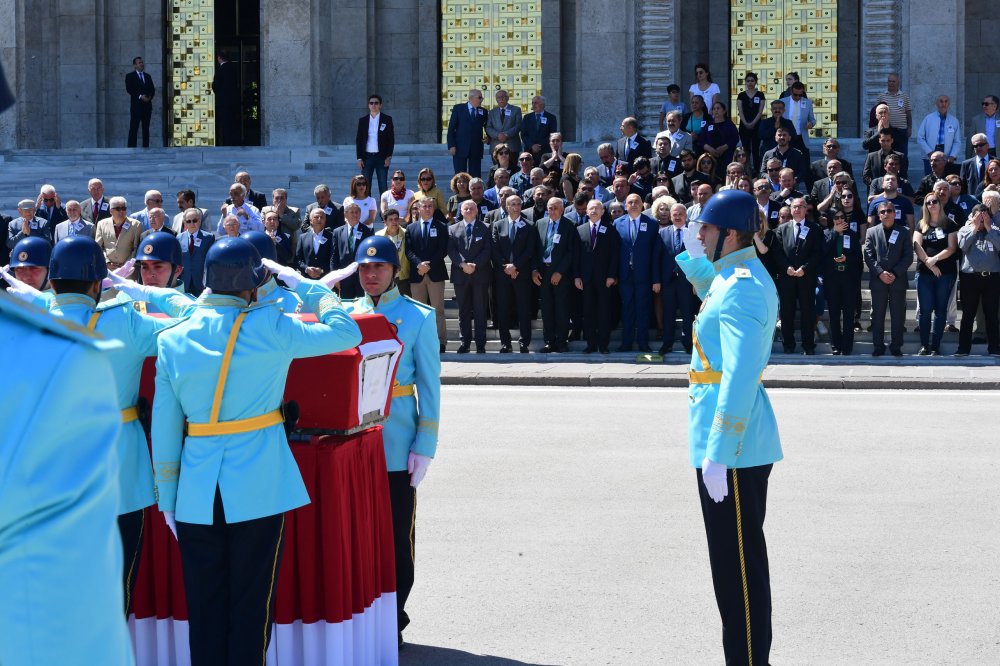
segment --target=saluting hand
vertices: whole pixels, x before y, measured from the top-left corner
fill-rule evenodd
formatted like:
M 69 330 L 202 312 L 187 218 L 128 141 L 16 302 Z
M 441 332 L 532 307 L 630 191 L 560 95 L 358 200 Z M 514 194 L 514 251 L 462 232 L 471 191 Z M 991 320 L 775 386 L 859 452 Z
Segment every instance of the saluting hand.
M 19 280 L 11 273 L 8 266 L 4 266 L 0 268 L 0 273 L 9 286 L 7 290 L 7 293 L 25 302 L 32 302 L 37 298 L 41 297 L 42 292 Z
M 131 276 L 135 262 L 134 258 L 127 261 L 120 267 L 111 272 L 121 278 L 128 278 Z M 102 289 L 109 289 L 114 286 L 113 281 L 110 277 L 105 277 L 102 282 Z
M 285 266 L 267 258 L 262 258 L 263 265 L 281 281 L 289 287 L 293 289 L 300 283 L 302 278 L 301 274 L 289 267 Z M 308 267 L 307 272 L 313 269 L 317 274 L 321 274 L 321 269 L 313 267 Z
M 358 268 L 357 262 L 353 262 L 342 269 L 335 270 L 328 273 L 318 280 L 331 289 L 340 282 L 356 272 Z

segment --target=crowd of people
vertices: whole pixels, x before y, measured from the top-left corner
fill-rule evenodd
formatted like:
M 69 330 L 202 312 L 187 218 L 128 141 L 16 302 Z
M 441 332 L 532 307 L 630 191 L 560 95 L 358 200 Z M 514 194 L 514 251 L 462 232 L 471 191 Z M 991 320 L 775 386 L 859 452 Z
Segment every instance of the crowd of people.
M 986 334 L 988 353 L 999 353 L 1000 239 L 993 227 L 1000 219 L 1000 161 L 995 158 L 1000 125 L 996 96 L 984 97 L 983 112 L 972 119 L 971 157 L 962 159 L 966 141 L 946 95 L 937 96 L 934 109 L 917 125 L 897 74 L 889 75 L 862 142 L 867 152 L 859 183 L 836 138 L 809 139 L 817 121 L 805 84 L 794 72 L 786 76 L 787 90 L 768 102 L 754 72 L 747 72 L 735 105 L 736 122 L 707 66 L 699 64 L 686 96 L 673 84 L 660 111 L 660 131 L 648 140 L 635 117 L 622 119 L 618 140 L 598 145 L 594 161 L 566 149 L 557 121 L 539 94 L 524 113 L 501 89 L 487 112 L 480 89 L 452 109 L 446 137 L 454 171 L 446 186 L 429 167 L 419 170 L 413 187 L 402 170 L 392 168 L 393 124 L 378 95 L 369 96 L 369 114 L 359 119 L 356 143 L 358 170 L 342 200 L 321 183 L 306 206 L 291 206 L 286 189 L 273 189 L 270 199 L 252 188 L 248 172 L 237 173 L 225 202 L 200 209 L 192 189 L 176 192 L 177 214 L 168 219 L 160 190 L 146 191 L 142 208 L 132 213 L 124 197 L 106 197 L 100 179 L 88 182 L 89 199 L 62 201 L 52 185 L 18 204 L 18 218 L 7 220 L 11 268 L 27 272 L 32 267 L 17 244 L 39 238 L 51 243 L 76 234 L 90 234 L 104 250 L 111 271 L 130 259 L 145 235 L 164 230 L 180 240 L 183 268 L 179 281 L 191 295 L 201 294 L 204 257 L 214 239 L 259 230 L 273 238 L 279 261 L 312 278 L 351 264 L 357 243 L 376 233 L 390 238 L 399 250 L 401 291 L 436 309 L 440 349 L 445 351 L 444 284 L 453 282 L 459 310 L 460 352 L 485 352 L 488 326 L 498 328 L 502 352 L 513 352 L 512 328 L 518 330 L 518 351 L 565 352 L 568 341 L 585 340 L 585 353 L 610 352 L 611 331 L 621 324 L 619 351 L 691 351 L 690 328 L 699 302 L 673 259 L 682 251 L 681 233 L 716 191 L 741 189 L 756 197 L 763 219 L 755 247 L 773 277 L 780 299 L 780 335 L 784 352 L 816 353 L 816 333 L 828 334 L 833 354 L 851 354 L 859 331 L 864 267 L 868 269 L 874 354 L 902 352 L 908 273 L 915 258 L 921 355 L 940 354 L 944 332 L 959 333 L 958 354 L 969 354 L 976 335 Z M 916 185 L 909 182 L 909 139 L 915 135 L 926 174 Z M 532 321 L 541 312 L 543 347 L 532 347 Z M 346 299 L 363 294 L 355 277 L 338 287 Z M 889 343 L 885 342 L 885 314 L 892 321 Z M 958 331 L 957 301 L 965 313 Z M 820 316 L 829 307 L 829 331 Z

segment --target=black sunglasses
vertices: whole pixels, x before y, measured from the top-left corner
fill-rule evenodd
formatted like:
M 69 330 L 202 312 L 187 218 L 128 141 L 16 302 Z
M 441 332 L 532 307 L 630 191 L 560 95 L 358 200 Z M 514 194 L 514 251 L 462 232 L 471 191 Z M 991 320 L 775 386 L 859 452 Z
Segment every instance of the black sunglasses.
M 393 176 L 392 179 L 394 181 L 405 181 L 405 178 L 400 176 Z M 420 180 L 430 180 L 426 178 L 422 179 Z

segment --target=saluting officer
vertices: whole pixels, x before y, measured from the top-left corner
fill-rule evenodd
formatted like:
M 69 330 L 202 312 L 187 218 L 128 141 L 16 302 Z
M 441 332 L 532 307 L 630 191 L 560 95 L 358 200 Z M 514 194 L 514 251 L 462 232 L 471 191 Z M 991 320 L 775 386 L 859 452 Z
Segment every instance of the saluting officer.
M 116 400 L 110 391 L 94 391 L 93 386 L 111 386 L 114 381 L 104 351 L 119 350 L 122 344 L 58 319 L 0 292 L 0 362 L 7 377 L 22 379 L 14 396 L 0 402 L 0 470 L 0 532 L 3 544 L 0 548 L 0 663 L 9 665 L 94 664 L 129 666 L 134 663 L 127 625 L 121 614 L 123 599 L 119 578 L 122 566 L 122 549 L 114 519 L 119 510 L 118 451 L 107 444 L 118 437 L 121 426 Z M 73 418 L 53 418 L 51 404 Z
M 188 304 L 194 301 L 193 297 L 185 292 L 184 284 L 179 278 L 183 271 L 183 262 L 180 242 L 171 234 L 164 232 L 156 232 L 143 238 L 136 251 L 134 262 L 138 264 L 138 274 L 141 285 L 154 289 L 167 289 L 166 294 L 174 298 L 177 302 L 170 305 L 165 297 L 162 301 L 151 299 L 152 292 L 135 292 L 130 294 L 115 284 L 116 288 L 134 301 L 134 308 L 142 314 L 162 313 L 171 316 L 179 316 L 173 313 L 179 304 Z M 115 271 L 114 276 L 120 275 L 121 271 Z
M 367 296 L 353 301 L 353 312 L 383 314 L 395 327 L 403 348 L 397 371 L 389 418 L 382 428 L 392 509 L 395 550 L 399 644 L 403 645 L 402 630 L 410 623 L 404 607 L 414 581 L 414 561 L 416 490 L 424 476 L 436 451 L 440 410 L 440 360 L 434 309 L 400 294 L 394 282 L 399 266 L 398 252 L 392 241 L 383 236 L 365 238 L 358 246 L 356 257 L 360 282 Z
M 322 284 L 289 279 L 305 302 L 317 315 L 320 323 L 306 324 L 284 315 L 274 303 L 252 306 L 257 290 L 267 274 L 257 249 L 242 237 L 216 240 L 206 257 L 206 284 L 213 294 L 201 296 L 191 316 L 159 335 L 152 432 L 153 456 L 159 507 L 178 538 L 189 613 L 189 640 L 193 666 L 260 663 L 270 638 L 276 576 L 279 567 L 285 512 L 309 503 L 309 497 L 286 439 L 281 408 L 286 375 L 293 359 L 335 353 L 359 344 L 361 331 L 341 306 L 340 299 Z
M 55 296 L 50 306 L 52 314 L 99 333 L 106 338 L 122 341 L 125 346 L 107 354 L 115 381 L 107 386 L 94 385 L 95 390 L 114 390 L 123 425 L 116 444 L 120 466 L 120 502 L 118 521 L 124 555 L 123 588 L 125 593 L 124 610 L 128 617 L 141 555 L 144 524 L 144 508 L 154 503 L 153 477 L 146 437 L 140 422 L 137 404 L 142 366 L 145 358 L 156 354 L 156 335 L 172 323 L 142 315 L 124 301 L 98 305 L 103 280 L 108 274 L 102 251 L 94 240 L 86 236 L 75 236 L 61 240 L 52 251 L 50 277 Z
M 696 468 L 716 599 L 723 624 L 723 645 L 727 664 L 767 664 L 771 641 L 771 602 L 767 555 L 763 529 L 768 478 L 774 463 L 782 458 L 777 422 L 760 378 L 769 360 L 779 304 L 772 280 L 756 254 L 752 238 L 761 223 L 761 213 L 753 196 L 738 190 L 726 190 L 713 195 L 701 212 L 700 224 L 690 224 L 685 235 L 686 250 L 675 258 L 704 303 L 693 328 L 689 399 L 689 445 L 692 465 Z M 706 247 L 713 261 L 705 257 Z
M 293 291 L 278 284 L 273 274 L 269 274 L 262 285 L 257 289 L 257 302 L 263 304 L 273 302 L 277 303 L 282 312 L 295 313 L 302 311 L 302 299 Z M 242 234 L 240 237 L 250 242 L 258 251 L 263 259 L 279 263 L 277 257 L 277 248 L 273 239 L 267 233 L 256 231 L 249 231 Z
M 17 279 L 39 291 L 46 291 L 48 287 L 48 275 L 52 246 L 47 239 L 37 236 L 28 236 L 19 241 L 12 250 L 9 267 Z

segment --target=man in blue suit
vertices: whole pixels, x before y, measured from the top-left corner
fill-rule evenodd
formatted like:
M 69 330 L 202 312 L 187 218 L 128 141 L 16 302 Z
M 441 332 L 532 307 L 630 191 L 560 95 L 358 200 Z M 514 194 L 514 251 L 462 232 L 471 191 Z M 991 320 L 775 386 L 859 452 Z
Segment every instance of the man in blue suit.
M 330 266 L 332 270 L 342 269 L 353 263 L 357 246 L 364 239 L 375 234 L 372 228 L 360 222 L 361 210 L 357 203 L 351 202 L 344 207 L 344 213 L 346 224 L 339 227 L 332 232 L 332 244 L 330 262 Z M 339 283 L 339 293 L 342 299 L 353 299 L 362 297 L 364 293 L 357 275 L 353 274 L 347 277 Z
M 202 216 L 200 210 L 196 208 L 190 208 L 185 211 L 183 219 L 185 230 L 178 235 L 178 240 L 180 244 L 183 270 L 181 274 L 181 279 L 187 292 L 196 297 L 200 296 L 204 288 L 203 279 L 205 256 L 215 240 L 215 236 L 206 232 L 201 229 Z
M 638 194 L 629 194 L 625 202 L 626 214 L 614 221 L 615 227 L 621 239 L 619 279 L 622 313 L 622 332 L 621 345 L 616 351 L 623 352 L 632 351 L 634 340 L 641 352 L 649 352 L 648 336 L 651 305 L 651 293 L 660 293 L 660 263 L 659 258 L 660 246 L 657 221 L 642 213 L 643 203 Z
M 692 286 L 676 262 L 676 256 L 684 251 L 683 235 L 686 227 L 686 214 L 683 204 L 673 204 L 670 217 L 673 224 L 659 228 L 659 241 L 661 246 L 660 272 L 662 283 L 660 294 L 663 314 L 663 336 L 659 354 L 665 354 L 671 352 L 675 340 L 676 312 L 680 311 L 682 324 L 681 335 L 681 342 L 686 353 L 691 354 L 691 330 L 694 313 L 693 308 L 694 300 Z
M 487 120 L 486 111 L 480 107 L 484 96 L 480 90 L 474 89 L 469 92 L 467 103 L 458 104 L 453 107 L 447 130 L 447 142 L 449 154 L 453 157 L 454 173 L 466 172 L 476 178 L 481 177 L 481 166 L 484 150 L 484 132 Z
M 448 228 L 446 224 L 435 217 L 435 207 L 432 199 L 422 199 L 418 205 L 418 219 L 408 225 L 405 232 L 405 242 L 406 254 L 411 266 L 410 286 L 412 299 L 429 305 L 436 310 L 436 321 L 441 353 L 445 352 L 446 334 L 444 316 L 444 284 L 448 277 L 445 260 L 448 254 Z
M 548 148 L 550 135 L 558 130 L 557 117 L 545 110 L 545 97 L 538 95 L 532 99 L 532 112 L 523 116 L 521 134 L 523 148 L 532 154 L 535 164 L 541 164 L 542 151 Z

